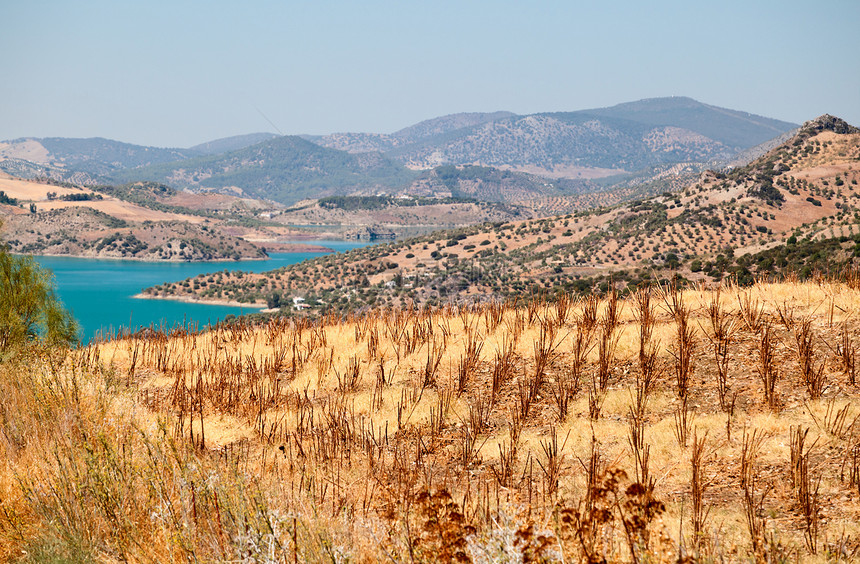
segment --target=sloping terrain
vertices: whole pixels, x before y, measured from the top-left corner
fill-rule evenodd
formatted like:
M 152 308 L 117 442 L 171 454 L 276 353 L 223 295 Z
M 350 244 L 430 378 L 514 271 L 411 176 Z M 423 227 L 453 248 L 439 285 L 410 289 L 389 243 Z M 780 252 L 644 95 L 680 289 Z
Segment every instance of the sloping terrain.
M 76 256 L 98 258 L 121 258 L 158 261 L 201 261 L 255 259 L 265 258 L 265 252 L 247 241 L 224 233 L 205 224 L 171 221 L 149 221 L 142 223 L 125 221 L 88 206 L 75 206 L 28 214 L 13 214 L 5 217 L 2 231 L 10 251 L 17 253 Z
M 188 150 L 198 154 L 212 155 L 240 149 L 247 147 L 276 138 L 278 135 L 271 133 L 260 132 L 256 133 L 233 136 L 214 140 L 190 147 Z
M 733 269 L 743 276 L 768 273 L 766 261 L 746 259 L 777 245 L 856 235 L 860 216 L 860 131 L 828 115 L 805 124 L 792 139 L 747 166 L 724 173 L 707 172 L 684 189 L 617 206 L 519 222 L 478 226 L 355 251 L 342 257 L 323 257 L 285 270 L 226 279 L 199 292 L 204 297 L 227 292 L 235 299 L 262 302 L 268 292 L 302 296 L 321 309 L 350 309 L 378 303 L 444 303 L 517 296 L 526 292 L 589 288 L 596 281 L 637 282 L 658 275 L 718 279 Z M 183 295 L 189 291 L 186 286 L 165 285 L 148 291 L 160 295 Z
M 454 196 L 509 203 L 538 198 L 549 198 L 659 183 L 674 175 L 696 173 L 724 162 L 753 158 L 762 152 L 761 144 L 794 128 L 793 124 L 704 104 L 688 98 L 675 97 L 646 100 L 604 108 L 571 112 L 552 112 L 521 116 L 508 112 L 455 114 L 428 120 L 391 134 L 342 133 L 318 137 L 277 136 L 262 133 L 224 138 L 186 149 L 143 147 L 102 139 L 21 139 L 0 144 L 0 170 L 22 178 L 44 178 L 91 185 L 152 181 L 195 192 L 211 191 L 272 200 L 288 206 L 311 197 L 422 194 L 440 190 Z M 419 174 L 408 169 L 434 170 Z
M 416 175 L 383 155 L 371 153 L 356 155 L 322 147 L 295 136 L 283 136 L 235 151 L 217 155 L 204 156 L 177 162 L 117 172 L 114 177 L 122 181 L 146 180 L 194 190 L 216 189 L 254 197 L 266 198 L 288 205 L 307 198 L 365 191 L 372 194 L 378 189 L 406 185 Z
M 253 219 L 254 203 L 228 196 L 213 196 L 200 201 L 200 196 L 181 194 L 166 186 L 141 183 L 117 187 L 105 186 L 90 189 L 68 184 L 46 183 L 5 177 L 0 179 L 0 215 L 3 239 L 12 252 L 147 260 L 192 261 L 255 259 L 266 257 L 260 244 L 272 246 L 269 241 L 289 238 L 290 229 L 263 225 Z
M 399 147 L 422 142 L 428 139 L 437 139 L 460 130 L 515 116 L 512 112 L 502 112 L 488 113 L 461 113 L 448 115 L 423 121 L 390 134 L 368 133 L 337 133 L 320 136 L 302 136 L 306 139 L 324 146 L 355 153 L 362 152 L 387 152 Z
M 860 293 L 856 276 L 848 285 L 827 280 L 686 290 L 646 288 L 631 297 L 558 295 L 555 302 L 497 303 L 468 308 L 372 310 L 361 316 L 224 324 L 207 331 L 143 331 L 68 351 L 44 351 L 3 364 L 0 484 L 4 485 L 0 519 L 0 558 L 49 561 L 506 563 L 852 562 L 860 555 L 860 390 L 857 379 Z
M 287 209 L 270 212 L 272 221 L 288 225 L 327 226 L 334 231 L 351 230 L 357 227 L 383 228 L 398 236 L 405 232 L 414 234 L 416 229 L 426 232 L 465 226 L 494 221 L 507 221 L 530 216 L 530 211 L 523 206 L 449 198 L 439 198 L 376 196 L 334 196 L 300 204 Z
M 461 198 L 470 198 L 487 202 L 522 203 L 538 198 L 593 192 L 599 190 L 599 186 L 585 180 L 551 179 L 530 174 L 490 167 L 467 165 L 444 165 L 424 172 L 409 186 L 403 190 L 406 194 L 423 195 L 437 195 Z
M 668 163 L 698 163 L 702 165 L 731 158 L 741 151 L 753 147 L 794 128 L 793 124 L 704 104 L 688 98 L 673 97 L 645 100 L 604 108 L 571 112 L 542 113 L 525 116 L 506 114 L 480 114 L 481 119 L 457 120 L 456 115 L 443 122 L 446 127 L 418 126 L 386 136 L 340 134 L 314 139 L 318 143 L 355 152 L 369 150 L 383 151 L 411 167 L 426 168 L 447 164 L 503 167 L 555 177 L 580 178 L 605 177 Z
M 83 172 L 95 176 L 106 177 L 118 170 L 181 160 L 197 154 L 196 151 L 186 149 L 160 148 L 136 145 L 100 138 L 53 138 L 24 138 L 0 143 L 0 158 L 24 159 L 31 162 L 65 170 Z

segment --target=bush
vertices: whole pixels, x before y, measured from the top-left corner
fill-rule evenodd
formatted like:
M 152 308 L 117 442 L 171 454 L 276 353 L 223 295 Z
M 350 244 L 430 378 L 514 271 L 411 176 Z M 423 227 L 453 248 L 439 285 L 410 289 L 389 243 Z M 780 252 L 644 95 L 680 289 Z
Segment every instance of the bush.
M 65 310 L 55 294 L 50 273 L 41 268 L 31 256 L 14 256 L 1 249 L 0 254 L 0 359 L 12 352 L 26 346 L 35 341 L 41 341 L 49 345 L 69 345 L 77 340 L 77 325 L 69 313 Z

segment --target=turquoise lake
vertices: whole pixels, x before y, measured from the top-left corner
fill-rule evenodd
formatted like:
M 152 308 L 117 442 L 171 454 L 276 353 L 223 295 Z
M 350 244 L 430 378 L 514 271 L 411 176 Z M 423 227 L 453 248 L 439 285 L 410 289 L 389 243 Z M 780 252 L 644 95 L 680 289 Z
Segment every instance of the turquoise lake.
M 58 295 L 80 324 L 82 341 L 87 342 L 99 333 L 104 335 L 126 329 L 136 330 L 150 326 L 171 328 L 182 324 L 201 327 L 222 320 L 228 315 L 238 315 L 260 310 L 253 307 L 234 307 L 187 303 L 165 300 L 139 299 L 132 297 L 147 287 L 170 281 L 177 281 L 200 274 L 228 270 L 242 270 L 248 272 L 261 272 L 300 262 L 326 253 L 271 253 L 268 260 L 258 261 L 190 263 L 156 263 L 140 261 L 38 256 L 34 257 L 41 265 L 53 271 Z M 312 241 L 339 252 L 364 246 L 368 243 L 336 241 Z

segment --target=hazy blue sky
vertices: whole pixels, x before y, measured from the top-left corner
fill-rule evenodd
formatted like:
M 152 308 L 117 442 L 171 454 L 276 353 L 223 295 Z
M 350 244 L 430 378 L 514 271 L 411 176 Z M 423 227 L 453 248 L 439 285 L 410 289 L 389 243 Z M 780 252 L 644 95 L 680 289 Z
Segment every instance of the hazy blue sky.
M 828 112 L 860 126 L 860 0 L 709 1 L 468 1 L 398 2 L 365 1 L 80 1 L 2 0 L 3 43 L 0 90 L 0 140 L 24 136 L 104 137 L 156 146 L 188 146 L 227 135 L 274 130 L 262 113 L 284 134 L 348 131 L 390 132 L 424 119 L 455 112 L 507 110 L 520 113 L 585 109 L 656 96 L 686 95 L 711 104 L 797 122 Z

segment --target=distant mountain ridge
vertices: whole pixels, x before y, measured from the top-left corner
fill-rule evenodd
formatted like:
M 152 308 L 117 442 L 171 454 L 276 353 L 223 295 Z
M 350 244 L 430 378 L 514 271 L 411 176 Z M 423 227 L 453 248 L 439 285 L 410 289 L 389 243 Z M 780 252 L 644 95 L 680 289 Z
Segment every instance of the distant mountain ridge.
M 730 159 L 742 150 L 750 148 L 797 127 L 791 123 L 705 104 L 686 97 L 670 97 L 642 100 L 609 107 L 571 112 L 546 112 L 522 116 L 505 112 L 490 114 L 457 114 L 434 119 L 390 135 L 341 133 L 310 139 L 319 144 L 352 152 L 380 151 L 413 168 L 427 168 L 450 164 L 512 167 L 525 172 L 572 178 L 602 176 L 633 172 L 660 164 L 690 162 L 707 164 Z M 458 116 L 475 116 L 464 120 Z
M 221 153 L 246 147 L 277 137 L 270 133 L 254 133 L 218 139 L 188 148 L 164 148 L 138 145 L 102 138 L 65 138 L 57 137 L 35 138 L 22 138 L 0 142 L 0 161 L 18 160 L 31 162 L 43 168 L 42 172 L 50 172 L 53 168 L 89 174 L 94 177 L 110 178 L 115 171 L 180 161 L 203 155 Z
M 212 155 L 237 150 L 276 138 L 278 135 L 266 132 L 258 132 L 249 134 L 233 136 L 210 141 L 190 147 L 189 150 L 199 154 Z
M 0 158 L 18 158 L 45 165 L 102 176 L 110 175 L 113 171 L 180 160 L 192 157 L 198 153 L 189 149 L 161 148 L 136 145 L 102 138 L 71 138 L 49 137 L 47 138 L 23 138 L 0 143 Z
M 353 152 L 389 152 L 401 146 L 424 142 L 428 140 L 437 138 L 465 128 L 470 128 L 498 120 L 516 116 L 513 112 L 500 111 L 489 113 L 459 113 L 428 119 L 390 134 L 370 133 L 336 133 L 320 136 L 302 135 L 306 139 L 326 147 Z
M 126 182 L 141 180 L 158 182 L 181 188 L 196 190 L 214 189 L 224 191 L 237 191 L 250 196 L 271 199 L 288 205 L 304 199 L 348 193 L 364 190 L 374 192 L 378 189 L 406 185 L 416 175 L 380 153 L 353 154 L 319 146 L 297 136 L 281 136 L 237 150 L 215 155 L 207 155 L 184 160 L 116 172 L 112 178 Z
M 540 197 L 587 192 L 596 188 L 587 183 L 597 180 L 605 189 L 636 179 L 649 183 L 679 169 L 694 173 L 737 160 L 739 154 L 796 128 L 795 124 L 713 106 L 683 96 L 642 100 L 609 107 L 571 112 L 546 112 L 522 116 L 510 112 L 462 113 L 429 119 L 389 134 L 365 133 L 340 133 L 323 136 L 277 136 L 267 132 L 218 139 L 186 149 L 145 147 L 105 139 L 25 138 L 0 143 L 0 169 L 10 174 L 93 184 L 149 180 L 193 191 L 215 190 L 244 194 L 291 204 L 302 199 L 333 195 L 395 194 L 410 188 L 420 176 L 415 170 L 428 171 L 440 167 L 459 167 L 454 176 L 468 177 L 452 186 L 473 195 L 490 194 L 493 201 L 507 201 L 531 194 Z M 527 173 L 530 177 L 506 178 L 500 174 L 468 167 Z M 563 178 L 578 184 L 562 187 L 558 184 Z

